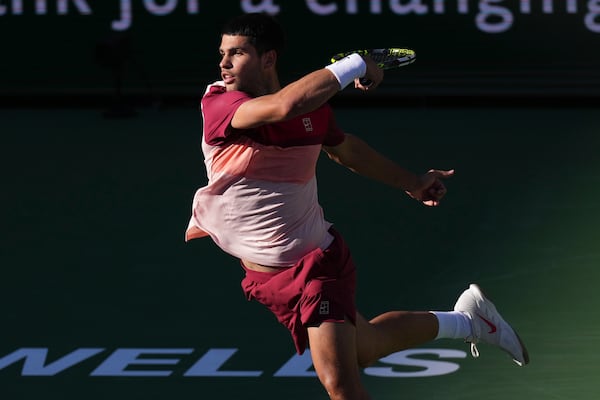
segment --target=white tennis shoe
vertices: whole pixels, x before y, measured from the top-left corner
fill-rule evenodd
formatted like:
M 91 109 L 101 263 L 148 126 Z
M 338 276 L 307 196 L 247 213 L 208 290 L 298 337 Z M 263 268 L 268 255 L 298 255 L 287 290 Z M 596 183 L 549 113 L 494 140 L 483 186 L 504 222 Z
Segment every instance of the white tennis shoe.
M 471 320 L 472 334 L 465 339 L 465 342 L 471 343 L 471 352 L 473 357 L 479 357 L 479 353 L 476 344 L 480 342 L 496 345 L 509 354 L 515 363 L 520 366 L 525 365 L 529 363 L 529 355 L 523 343 L 515 331 L 501 316 L 492 302 L 485 297 L 478 285 L 474 284 L 470 284 L 469 288 L 462 293 L 455 305 L 454 310 L 466 313 Z

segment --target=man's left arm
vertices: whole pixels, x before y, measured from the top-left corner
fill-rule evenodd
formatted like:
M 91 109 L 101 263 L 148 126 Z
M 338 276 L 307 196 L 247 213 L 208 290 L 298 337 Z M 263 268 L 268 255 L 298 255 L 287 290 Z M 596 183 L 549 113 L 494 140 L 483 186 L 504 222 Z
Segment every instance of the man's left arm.
M 454 170 L 431 170 L 424 174 L 418 175 L 404 168 L 375 150 L 357 136 L 346 134 L 344 141 L 335 146 L 323 146 L 324 151 L 328 154 L 329 158 L 346 167 L 358 174 L 396 188 L 404 190 L 408 195 L 428 206 L 437 206 L 446 193 L 446 188 L 441 180 L 450 177 L 454 174 Z

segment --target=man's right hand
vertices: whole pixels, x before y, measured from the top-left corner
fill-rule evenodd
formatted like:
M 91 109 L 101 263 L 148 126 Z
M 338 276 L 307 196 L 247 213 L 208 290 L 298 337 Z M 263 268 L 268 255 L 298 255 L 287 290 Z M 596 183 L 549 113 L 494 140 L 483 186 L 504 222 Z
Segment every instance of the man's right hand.
M 365 55 L 363 58 L 367 66 L 365 76 L 359 79 L 355 79 L 354 83 L 356 88 L 360 90 L 367 91 L 375 89 L 383 80 L 384 75 L 384 71 L 378 67 L 376 62 L 369 56 Z

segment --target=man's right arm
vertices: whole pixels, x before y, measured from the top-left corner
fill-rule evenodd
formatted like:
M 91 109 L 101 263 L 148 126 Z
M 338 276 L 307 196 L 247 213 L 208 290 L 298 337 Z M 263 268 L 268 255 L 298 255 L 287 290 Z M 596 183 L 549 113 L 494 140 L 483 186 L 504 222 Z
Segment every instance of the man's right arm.
M 284 87 L 276 93 L 258 97 L 246 102 L 239 107 L 231 123 L 232 127 L 239 129 L 248 129 L 270 123 L 286 120 L 317 109 L 342 89 L 341 84 L 336 75 L 330 69 L 324 68 L 308 74 Z M 383 80 L 383 71 L 377 67 L 376 63 L 368 57 L 365 58 L 366 68 L 365 78 L 373 82 L 369 87 L 357 86 L 361 90 L 373 89 Z

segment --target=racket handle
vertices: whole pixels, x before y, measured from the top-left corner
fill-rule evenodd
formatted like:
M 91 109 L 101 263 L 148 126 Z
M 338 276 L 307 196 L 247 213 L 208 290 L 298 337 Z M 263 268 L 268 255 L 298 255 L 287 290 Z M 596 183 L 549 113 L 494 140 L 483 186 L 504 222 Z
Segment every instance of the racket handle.
M 372 81 L 370 79 L 364 78 L 360 78 L 359 81 L 363 86 L 368 86 L 372 84 Z

